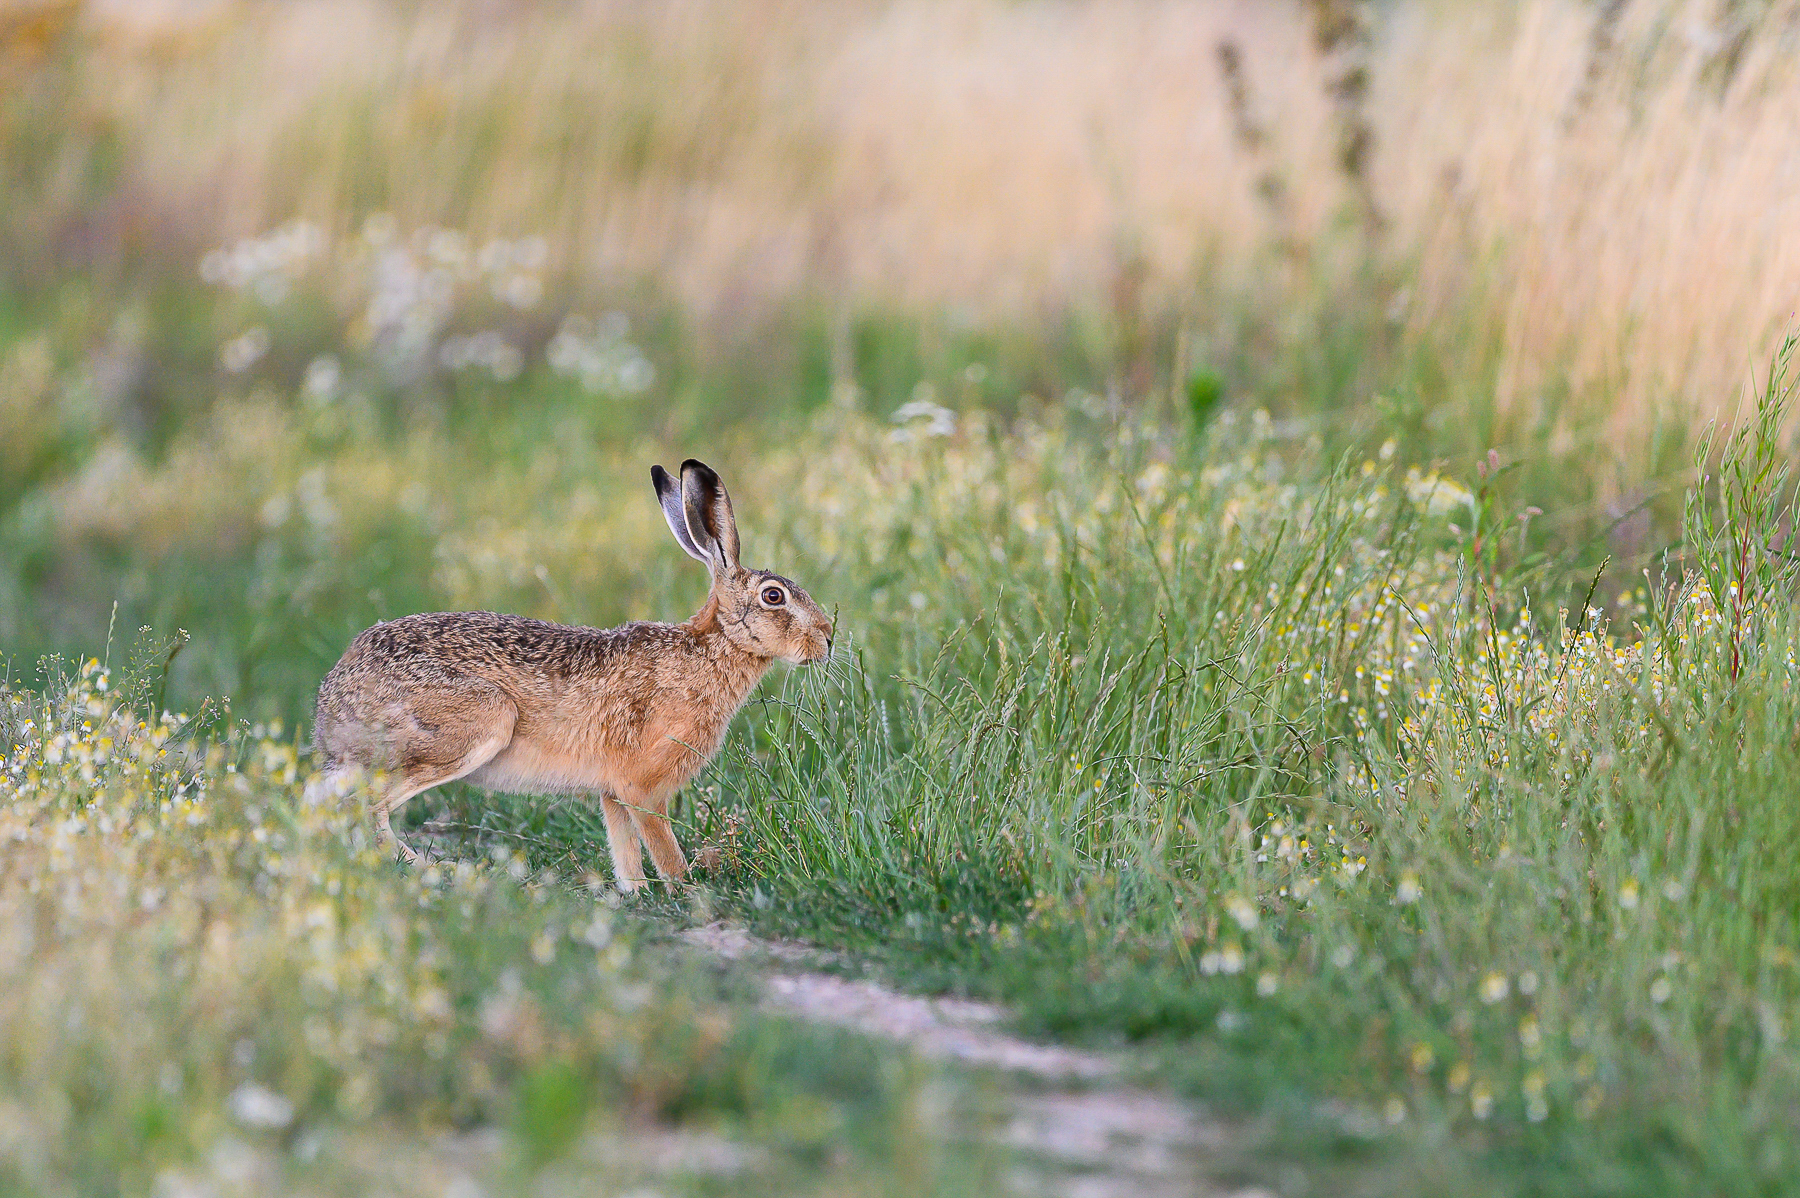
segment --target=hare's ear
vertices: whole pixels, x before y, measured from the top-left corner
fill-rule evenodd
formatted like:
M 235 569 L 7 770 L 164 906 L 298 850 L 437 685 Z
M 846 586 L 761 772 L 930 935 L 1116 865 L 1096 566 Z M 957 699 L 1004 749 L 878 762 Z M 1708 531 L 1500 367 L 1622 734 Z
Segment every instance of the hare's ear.
M 698 460 L 688 459 L 681 466 L 681 489 L 687 527 L 694 543 L 710 556 L 709 564 L 715 575 L 736 571 L 739 563 L 739 537 L 730 499 L 717 473 Z
M 651 475 L 660 505 L 671 532 L 683 550 L 692 557 L 710 567 L 711 563 L 709 555 L 697 546 L 689 532 L 679 483 L 659 465 L 652 465 Z

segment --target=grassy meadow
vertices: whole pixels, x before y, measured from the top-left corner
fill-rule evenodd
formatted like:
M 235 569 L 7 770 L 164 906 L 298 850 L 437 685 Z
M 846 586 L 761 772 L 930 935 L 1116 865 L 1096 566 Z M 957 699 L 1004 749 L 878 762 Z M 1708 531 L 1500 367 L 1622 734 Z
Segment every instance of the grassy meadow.
M 1031 1035 L 1126 1052 L 1137 1080 L 1194 1098 L 1241 1130 L 1218 1175 L 1283 1194 L 1775 1194 L 1795 1191 L 1800 1029 L 1800 678 L 1791 461 L 1800 262 L 1800 16 L 1775 0 L 1247 5 L 963 2 L 720 4 L 91 3 L 0 0 L 0 1049 L 0 1194 L 993 1193 L 1018 1184 L 1007 1154 L 978 1135 L 993 1080 L 761 1012 L 745 979 L 670 948 L 670 931 L 719 917 L 842 951 L 905 987 L 1005 1001 Z M 312 783 L 307 723 L 317 682 L 361 627 L 409 611 L 484 608 L 591 625 L 691 614 L 706 580 L 669 539 L 646 475 L 692 455 L 720 469 L 754 562 L 792 575 L 838 617 L 841 651 L 825 666 L 772 672 L 676 812 L 683 844 L 723 849 L 693 888 L 622 902 L 611 888 L 600 813 L 580 803 L 446 787 L 404 808 L 453 858 L 413 873 L 378 853 L 359 798 Z

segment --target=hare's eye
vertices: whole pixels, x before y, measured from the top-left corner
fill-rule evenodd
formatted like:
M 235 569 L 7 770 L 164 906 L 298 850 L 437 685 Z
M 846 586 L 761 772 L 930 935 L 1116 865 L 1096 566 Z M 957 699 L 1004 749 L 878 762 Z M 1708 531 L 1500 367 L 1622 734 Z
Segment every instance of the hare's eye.
M 764 589 L 762 593 L 762 600 L 767 606 L 774 607 L 784 605 L 786 596 L 780 587 L 771 586 Z

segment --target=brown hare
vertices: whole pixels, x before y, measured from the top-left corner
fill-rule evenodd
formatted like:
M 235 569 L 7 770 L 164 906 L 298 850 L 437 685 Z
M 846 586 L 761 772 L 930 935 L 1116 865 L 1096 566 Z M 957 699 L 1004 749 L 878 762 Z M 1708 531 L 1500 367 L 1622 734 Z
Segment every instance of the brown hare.
M 666 818 L 671 797 L 718 751 L 731 718 L 775 659 L 796 663 L 826 659 L 832 645 L 832 621 L 799 586 L 779 574 L 742 567 L 732 504 L 716 472 L 696 460 L 681 465 L 679 483 L 658 465 L 650 472 L 667 524 L 682 549 L 708 567 L 712 586 L 703 608 L 684 624 L 637 622 L 604 631 L 484 612 L 420 614 L 377 624 L 358 635 L 319 687 L 313 742 L 330 781 L 359 770 L 380 778 L 374 806 L 380 840 L 393 839 L 409 863 L 419 856 L 393 834 L 389 817 L 402 803 L 434 786 L 459 779 L 502 793 L 597 794 L 602 804 L 617 887 L 628 892 L 644 885 L 643 846 L 667 882 L 685 879 L 688 864 Z

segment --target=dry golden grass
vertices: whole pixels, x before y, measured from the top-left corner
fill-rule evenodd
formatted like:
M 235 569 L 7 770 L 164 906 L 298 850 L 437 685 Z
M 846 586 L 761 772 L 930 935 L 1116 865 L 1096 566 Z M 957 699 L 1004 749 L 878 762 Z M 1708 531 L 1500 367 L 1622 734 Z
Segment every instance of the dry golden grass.
M 1502 398 L 1527 399 L 1560 364 L 1576 387 L 1598 386 L 1617 394 L 1619 419 L 1631 421 L 1662 400 L 1730 410 L 1751 362 L 1762 361 L 1800 299 L 1800 74 L 1800 6 L 1776 4 L 1728 79 L 1724 72 L 1725 31 L 1708 24 L 1706 5 L 1629 5 L 1618 34 L 1621 48 L 1602 59 L 1592 102 L 1578 103 L 1589 67 L 1591 18 L 1585 6 L 1536 2 L 1507 20 L 1470 12 L 1441 23 L 1415 18 L 1397 26 L 1376 71 L 1385 134 L 1380 191 L 1398 213 L 1400 228 L 1425 243 L 1420 272 L 1423 293 L 1454 302 L 1468 283 L 1467 249 L 1491 254 L 1495 302 L 1503 343 Z M 1659 38 L 1655 18 L 1669 10 L 1676 18 Z
M 1278 233 L 1307 248 L 1358 235 L 1342 218 L 1351 192 L 1333 160 L 1332 110 L 1307 8 L 1242 2 L 1017 4 L 975 0 L 729 5 L 698 0 L 655 6 L 596 0 L 555 9 L 470 2 L 411 7 L 361 0 L 262 5 L 215 2 L 12 4 L 4 24 L 15 59 L 55 39 L 17 13 L 65 11 L 79 51 L 69 126 L 117 137 L 142 215 L 119 225 L 213 244 L 305 214 L 341 232 L 382 208 L 408 228 L 440 220 L 483 234 L 544 233 L 573 277 L 615 287 L 648 278 L 696 312 L 728 323 L 797 294 L 950 308 L 983 317 L 1118 306 L 1123 282 L 1161 308 L 1248 285 L 1281 300 L 1288 270 L 1266 248 Z M 1399 310 L 1420 330 L 1473 303 L 1499 340 L 1501 400 L 1528 403 L 1548 384 L 1615 396 L 1626 423 L 1667 401 L 1725 408 L 1800 296 L 1799 6 L 1636 1 L 1595 38 L 1596 8 L 1569 0 L 1401 6 L 1385 10 L 1372 47 L 1373 195 L 1388 219 L 1383 248 L 1417 273 Z M 1238 47 L 1252 116 L 1268 137 L 1255 153 L 1239 144 L 1219 68 L 1220 43 Z M 1256 194 L 1265 172 L 1285 184 L 1279 215 Z

